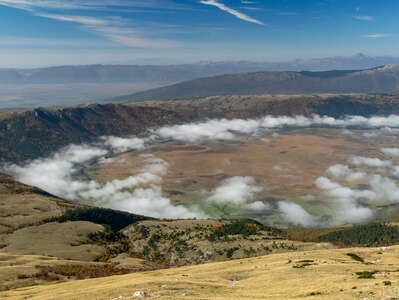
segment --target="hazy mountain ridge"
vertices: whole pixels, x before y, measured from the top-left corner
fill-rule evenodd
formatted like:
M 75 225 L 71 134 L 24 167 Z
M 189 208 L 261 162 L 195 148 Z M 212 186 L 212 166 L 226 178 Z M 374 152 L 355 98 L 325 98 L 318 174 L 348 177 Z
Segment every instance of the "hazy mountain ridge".
M 319 72 L 259 72 L 245 73 L 221 75 L 196 79 L 129 95 L 115 98 L 114 101 L 132 101 L 163 100 L 224 95 L 267 94 L 307 94 L 330 93 L 391 93 L 399 90 L 399 65 L 393 65 L 365 70 L 355 71 L 347 71 L 343 70 Z
M 0 69 L 0 109 L 53 106 L 58 105 L 72 105 L 104 102 L 119 96 L 128 95 L 185 81 L 210 76 L 248 72 L 299 72 L 310 77 L 330 77 L 351 72 L 351 70 L 360 70 L 392 64 L 399 63 L 399 58 L 391 57 L 375 57 L 358 54 L 353 56 L 295 60 L 286 62 L 260 62 L 242 61 L 204 62 L 188 64 L 162 65 L 79 65 L 59 66 L 31 69 Z M 214 93 L 207 87 L 200 87 L 201 93 L 188 95 L 192 97 L 208 96 L 207 91 Z M 311 72 L 328 70 L 342 70 L 326 72 L 320 74 Z M 175 91 L 171 96 L 181 96 L 179 91 Z M 253 94 L 258 92 L 254 90 L 243 94 Z M 290 91 L 282 89 L 280 93 L 290 93 Z M 158 99 L 157 95 L 151 94 L 151 98 Z M 298 93 L 305 92 L 300 89 L 296 89 Z
M 192 79 L 200 77 L 228 73 L 258 71 L 269 68 L 269 64 L 259 63 L 236 63 L 213 63 L 178 65 L 153 65 L 144 66 L 136 65 L 105 65 L 71 66 L 60 66 L 27 70 L 7 69 L 0 69 L 0 83 L 28 84 L 31 83 L 37 84 L 60 83 L 152 83 L 169 83 Z
M 351 70 L 365 69 L 390 64 L 399 64 L 399 58 L 385 56 L 375 57 L 362 54 L 358 54 L 353 56 L 346 56 L 325 58 L 307 59 L 301 59 L 284 62 L 263 62 L 241 61 L 209 62 L 175 65 L 93 65 L 59 66 L 30 69 L 0 69 L 0 84 L 25 84 L 34 83 L 38 84 L 57 83 L 147 83 L 169 83 L 192 79 L 200 77 L 233 73 L 264 71 L 300 71 L 304 70 L 313 71 L 319 71 L 336 69 Z

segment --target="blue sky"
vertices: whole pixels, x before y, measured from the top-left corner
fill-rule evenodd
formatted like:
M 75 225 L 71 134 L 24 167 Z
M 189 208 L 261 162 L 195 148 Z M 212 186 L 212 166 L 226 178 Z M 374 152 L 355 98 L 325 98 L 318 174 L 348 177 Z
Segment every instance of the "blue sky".
M 399 0 L 176 0 L 0 0 L 0 67 L 23 67 L 65 64 L 120 63 L 183 63 L 203 61 L 244 60 L 280 61 L 292 59 L 352 55 L 359 52 L 371 55 L 386 55 L 399 56 Z

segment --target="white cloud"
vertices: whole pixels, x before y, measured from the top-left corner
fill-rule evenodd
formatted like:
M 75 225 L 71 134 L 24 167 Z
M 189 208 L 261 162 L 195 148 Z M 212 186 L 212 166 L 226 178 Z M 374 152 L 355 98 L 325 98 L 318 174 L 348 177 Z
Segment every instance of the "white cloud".
M 204 217 L 202 212 L 175 205 L 162 193 L 161 185 L 168 168 L 167 162 L 150 155 L 142 157 L 146 164 L 145 168 L 138 173 L 121 180 L 114 180 L 104 183 L 91 180 L 77 180 L 75 174 L 85 165 L 95 160 L 106 164 L 110 155 L 126 151 L 144 149 L 149 145 L 165 139 L 193 142 L 221 139 L 231 140 L 243 135 L 259 137 L 259 132 L 286 127 L 295 127 L 320 126 L 370 128 L 390 128 L 399 127 L 399 116 L 365 118 L 357 116 L 350 116 L 343 119 L 337 119 L 329 117 L 312 116 L 280 117 L 266 116 L 262 118 L 243 120 L 238 119 L 230 120 L 225 119 L 163 127 L 149 131 L 145 139 L 132 136 L 126 138 L 116 137 L 103 137 L 93 146 L 84 145 L 67 147 L 48 158 L 36 160 L 25 166 L 12 166 L 8 168 L 22 182 L 43 188 L 49 192 L 71 200 L 81 200 L 104 206 L 157 217 Z M 379 175 L 369 175 L 357 168 L 377 168 L 377 171 L 390 172 L 398 177 L 399 167 L 393 165 L 393 161 L 352 155 L 348 160 L 351 165 L 334 165 L 327 169 L 327 174 L 335 178 L 349 181 L 366 180 L 370 187 L 364 190 L 353 189 L 343 185 L 342 180 L 338 183 L 324 177 L 318 178 L 314 184 L 335 201 L 334 220 L 337 224 L 349 222 L 359 222 L 369 219 L 373 214 L 373 210 L 360 203 L 378 201 L 399 202 L 399 191 L 392 179 Z M 207 201 L 218 203 L 229 203 L 249 209 L 257 210 L 268 209 L 262 202 L 256 201 L 256 197 L 262 190 L 252 177 L 239 176 L 227 179 L 213 190 L 205 193 Z M 287 220 L 293 216 L 292 211 L 299 209 L 294 205 L 281 204 Z M 312 224 L 315 218 L 299 210 L 299 214 L 304 218 L 300 225 Z M 382 148 L 383 153 L 394 154 L 399 153 L 396 148 Z
M 332 117 L 314 115 L 311 117 L 297 116 L 293 117 L 283 116 L 279 117 L 267 116 L 257 119 L 235 119 L 231 120 L 223 119 L 209 120 L 209 121 L 164 127 L 154 130 L 153 133 L 163 138 L 169 138 L 182 141 L 187 141 L 192 142 L 218 139 L 231 140 L 236 138 L 240 134 L 254 135 L 265 130 L 293 127 L 323 126 L 345 128 L 357 127 L 366 128 L 392 128 L 399 127 L 399 116 L 393 115 L 386 117 L 374 117 L 368 118 L 360 116 L 351 116 L 341 119 L 336 119 Z M 274 133 L 273 136 L 279 136 Z
M 39 187 L 55 195 L 74 201 L 88 202 L 92 205 L 96 205 L 159 218 L 180 218 L 207 217 L 204 213 L 197 211 L 192 211 L 182 206 L 177 206 L 164 196 L 161 188 L 162 178 L 167 172 L 168 164 L 163 160 L 150 155 L 141 156 L 146 166 L 140 172 L 121 180 L 113 180 L 105 183 L 101 183 L 94 180 L 88 180 L 78 179 L 74 176 L 78 170 L 87 163 L 93 160 L 100 160 L 108 154 L 107 150 L 98 146 L 81 145 L 83 146 L 70 146 L 58 152 L 50 158 L 36 160 L 25 166 L 8 166 L 7 171 L 15 175 L 16 179 L 27 184 Z M 118 141 L 116 149 L 120 147 L 124 148 L 131 138 L 125 144 Z
M 221 10 L 233 15 L 237 18 L 242 20 L 260 25 L 264 25 L 264 23 L 247 15 L 242 13 L 223 4 L 215 0 L 203 0 L 199 2 L 206 5 L 208 5 L 215 6 Z
M 144 0 L 112 0 L 112 3 L 108 0 L 67 0 L 69 1 L 61 0 L 0 0 L 0 5 L 8 6 L 10 7 L 28 10 L 39 9 L 47 9 L 45 10 L 54 9 L 79 10 L 100 10 L 107 11 L 112 10 L 112 8 L 118 7 L 129 13 L 133 9 L 137 8 L 144 9 L 184 9 L 184 6 L 176 4 L 170 1 Z M 140 10 L 140 12 L 145 12 L 145 10 Z
M 31 11 L 35 8 L 58 9 L 75 9 L 80 8 L 82 7 L 73 1 L 68 1 L 68 2 L 56 0 L 49 0 L 51 1 L 43 0 L 0 0 L 0 5 L 7 6 L 15 8 L 27 10 Z
M 358 16 L 354 16 L 355 19 L 363 21 L 370 21 L 374 20 L 374 17 L 373 16 L 361 15 L 356 15 Z
M 93 17 L 86 16 L 72 15 L 49 14 L 41 13 L 36 13 L 35 15 L 40 17 L 52 19 L 62 21 L 78 23 L 84 25 L 88 25 L 92 26 L 99 25 L 107 25 L 110 23 L 104 19 Z
M 278 206 L 283 215 L 284 219 L 288 222 L 292 224 L 297 225 L 308 227 L 317 226 L 318 224 L 317 220 L 300 206 L 299 205 L 292 202 L 284 201 L 278 203 Z
M 346 223 L 355 223 L 362 222 L 368 220 L 373 216 L 373 212 L 370 208 L 362 206 L 358 204 L 357 200 L 362 198 L 370 200 L 373 200 L 377 198 L 376 192 L 372 191 L 364 190 L 364 191 L 352 189 L 348 187 L 346 187 L 334 182 L 327 178 L 323 177 L 319 177 L 315 182 L 315 185 L 319 188 L 325 191 L 327 195 L 335 199 L 336 203 L 336 206 L 334 210 L 334 221 L 339 224 Z
M 255 120 L 244 120 L 236 119 L 232 120 L 223 119 L 219 120 L 212 120 L 204 122 L 163 127 L 153 132 L 163 138 L 174 138 L 172 139 L 192 142 L 204 140 L 210 140 L 221 139 L 228 140 L 235 139 L 236 135 L 232 132 L 237 132 L 249 134 L 254 133 L 260 126 L 259 121 Z
M 394 181 L 389 178 L 381 176 L 382 175 L 375 175 L 371 177 L 370 184 L 371 188 L 377 195 L 378 199 L 385 200 L 395 203 L 399 203 L 399 189 Z
M 107 137 L 103 137 L 100 139 L 104 140 L 104 144 L 111 147 L 114 152 L 124 152 L 129 150 L 138 149 L 143 149 L 145 146 L 145 139 L 138 138 L 134 136 L 133 136 L 129 138 L 122 138 L 114 136 L 109 136 Z
M 330 175 L 336 179 L 341 179 L 339 178 L 345 177 L 345 180 L 349 182 L 358 181 L 363 179 L 368 175 L 364 172 L 355 172 L 351 170 L 348 166 L 340 164 L 335 165 L 331 166 L 326 170 L 326 174 Z
M 243 208 L 252 210 L 256 211 L 267 210 L 265 209 L 270 209 L 270 205 L 268 205 L 261 201 L 257 201 L 250 203 L 244 206 Z
M 390 36 L 390 34 L 367 34 L 365 35 L 361 35 L 361 37 L 366 38 L 378 39 L 379 38 L 385 38 Z
M 226 179 L 222 182 L 220 186 L 213 190 L 207 198 L 207 202 L 208 201 L 219 203 L 230 203 L 238 205 L 242 205 L 253 199 L 255 195 L 263 190 L 263 188 L 256 185 L 254 178 L 250 177 L 245 177 L 237 176 Z
M 348 175 L 347 175 L 345 179 L 349 182 L 357 181 L 365 179 L 367 177 L 367 173 L 363 172 L 352 172 Z
M 388 160 L 382 160 L 378 158 L 372 158 L 357 156 L 353 156 L 348 159 L 348 161 L 353 165 L 359 167 L 364 166 L 362 167 L 379 168 L 388 168 L 392 166 L 392 161 Z
M 349 175 L 350 171 L 349 167 L 345 165 L 338 164 L 329 167 L 326 172 L 336 178 L 338 178 Z
M 0 0 L 0 5 L 8 6 L 29 11 L 36 16 L 64 22 L 71 22 L 82 25 L 82 29 L 92 32 L 105 37 L 110 40 L 126 46 L 140 48 L 175 48 L 179 46 L 177 42 L 173 40 L 150 37 L 146 37 L 142 30 L 131 26 L 127 20 L 123 18 L 114 16 L 94 17 L 85 15 L 81 15 L 81 11 L 90 10 L 96 10 L 101 9 L 109 11 L 109 6 L 125 8 L 133 6 L 146 7 L 152 8 L 157 7 L 154 1 L 143 2 L 139 1 L 132 2 L 128 1 L 113 1 L 111 4 L 106 1 L 96 1 L 92 0 L 80 1 L 70 1 L 68 2 L 56 0 L 52 1 L 40 0 Z M 78 12 L 74 14 L 68 14 L 62 13 L 66 10 L 72 10 Z

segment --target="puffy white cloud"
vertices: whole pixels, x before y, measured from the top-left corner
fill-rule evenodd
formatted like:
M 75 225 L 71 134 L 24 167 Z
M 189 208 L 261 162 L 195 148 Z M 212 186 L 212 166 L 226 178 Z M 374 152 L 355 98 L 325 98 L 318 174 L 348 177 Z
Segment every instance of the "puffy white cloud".
M 231 140 L 237 138 L 238 135 L 243 134 L 256 136 L 260 131 L 290 127 L 328 126 L 329 127 L 350 128 L 354 127 L 361 128 L 392 128 L 399 127 L 399 116 L 394 115 L 386 117 L 374 117 L 368 118 L 360 116 L 351 116 L 341 119 L 336 119 L 332 117 L 313 115 L 312 117 L 298 116 L 293 117 L 283 116 L 279 117 L 267 116 L 257 119 L 235 119 L 231 120 L 225 119 L 219 119 L 202 122 L 163 127 L 152 131 L 152 133 L 162 138 L 183 141 L 193 142 L 220 139 L 225 140 Z M 272 136 L 278 136 L 276 133 Z
M 168 138 L 183 141 L 194 142 L 198 141 L 219 139 L 228 140 L 235 139 L 236 137 L 235 133 L 248 134 L 254 134 L 260 127 L 259 121 L 255 120 L 245 120 L 237 119 L 233 120 L 221 119 L 219 120 L 210 120 L 206 122 L 196 123 L 192 123 L 180 125 L 162 127 L 154 131 L 154 133 L 162 138 Z
M 256 201 L 245 205 L 243 208 L 252 210 L 257 211 L 259 211 L 269 209 L 271 208 L 270 205 L 267 204 L 261 201 Z
M 378 158 L 373 158 L 357 156 L 353 156 L 348 159 L 348 161 L 353 165 L 359 167 L 364 166 L 362 167 L 379 168 L 387 168 L 392 166 L 392 161 L 388 160 L 382 160 Z
M 221 203 L 232 203 L 238 205 L 242 205 L 253 199 L 257 193 L 261 192 L 264 189 L 261 187 L 256 185 L 254 178 L 250 177 L 245 177 L 237 176 L 226 179 L 222 182 L 220 186 L 216 187 L 210 194 L 206 201 Z
M 285 220 L 289 223 L 296 225 L 308 227 L 317 226 L 318 224 L 317 220 L 300 206 L 299 205 L 292 202 L 284 201 L 278 203 L 278 206 Z
M 351 172 L 351 173 L 347 175 L 345 179 L 349 182 L 357 181 L 365 179 L 367 177 L 367 173 L 363 172 Z
M 350 171 L 349 167 L 345 165 L 339 164 L 337 164 L 329 167 L 326 172 L 336 178 L 338 178 L 349 175 Z
M 106 136 L 108 137 L 103 137 L 100 139 L 104 140 L 104 144 L 111 147 L 114 152 L 125 152 L 130 150 L 134 150 L 143 149 L 145 146 L 146 139 L 138 138 L 134 136 L 128 138 L 124 138 L 113 136 Z
M 392 180 L 390 178 L 379 175 L 373 175 L 370 180 L 370 184 L 372 191 L 376 193 L 378 199 L 381 200 L 387 200 L 394 203 L 398 203 L 399 201 L 399 189 L 396 183 Z
M 330 166 L 326 171 L 327 174 L 337 179 L 344 177 L 346 181 L 351 182 L 361 180 L 367 177 L 367 173 L 363 172 L 355 172 L 350 169 L 347 165 L 338 164 L 336 165 Z
M 171 201 L 163 195 L 161 188 L 162 178 L 167 172 L 168 164 L 163 160 L 150 155 L 143 155 L 145 166 L 140 173 L 121 180 L 113 180 L 105 183 L 101 183 L 93 180 L 84 180 L 76 178 L 75 174 L 83 164 L 95 159 L 101 159 L 109 151 L 93 146 L 82 145 L 84 146 L 71 146 L 58 152 L 50 158 L 36 160 L 25 166 L 19 166 L 13 165 L 8 167 L 8 171 L 14 174 L 17 179 L 25 183 L 39 187 L 53 194 L 70 200 L 88 202 L 93 205 L 112 208 L 159 218 L 180 218 L 207 217 L 204 213 L 190 210 L 182 206 L 173 205 Z M 104 139 L 104 141 L 109 142 L 113 149 L 123 150 L 142 145 L 131 138 L 124 141 L 118 138 L 115 143 L 115 139 Z
M 326 194 L 336 200 L 336 206 L 334 210 L 334 220 L 339 223 L 356 223 L 365 221 L 369 219 L 373 216 L 373 212 L 370 208 L 364 207 L 358 204 L 357 200 L 362 198 L 370 200 L 374 200 L 378 197 L 374 191 L 364 190 L 357 190 L 346 187 L 334 182 L 329 179 L 325 177 L 320 177 L 315 181 L 315 185 L 319 188 L 325 191 Z

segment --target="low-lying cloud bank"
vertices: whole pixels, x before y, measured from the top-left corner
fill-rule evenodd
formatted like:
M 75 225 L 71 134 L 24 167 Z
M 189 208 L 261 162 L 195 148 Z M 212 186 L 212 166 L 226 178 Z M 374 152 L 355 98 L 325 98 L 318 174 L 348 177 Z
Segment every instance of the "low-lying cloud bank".
M 110 154 L 110 150 L 102 149 L 97 146 L 81 145 L 83 146 L 70 146 L 58 152 L 50 158 L 36 160 L 25 166 L 10 165 L 6 169 L 15 175 L 17 179 L 25 183 L 36 186 L 56 195 L 70 200 L 86 202 L 100 206 L 156 217 L 169 218 L 183 218 L 206 217 L 202 213 L 188 210 L 184 207 L 173 205 L 169 199 L 163 196 L 161 187 L 162 177 L 166 175 L 168 165 L 165 161 L 150 155 L 143 155 L 145 165 L 141 172 L 133 176 L 128 177 L 122 180 L 114 180 L 103 183 L 78 177 L 82 166 Z M 127 146 L 130 139 L 126 139 L 122 144 L 120 139 L 114 144 L 115 139 L 111 139 L 104 145 L 111 145 L 113 149 L 142 149 L 141 143 L 132 143 Z
M 399 189 L 396 181 L 392 179 L 392 175 L 397 176 L 398 168 L 391 160 L 384 160 L 377 158 L 373 158 L 357 156 L 352 156 L 347 161 L 353 166 L 339 164 L 331 166 L 326 170 L 327 177 L 320 177 L 315 181 L 315 185 L 325 193 L 325 195 L 334 200 L 335 207 L 332 221 L 338 224 L 364 222 L 373 218 L 375 214 L 370 205 L 381 203 L 399 203 Z M 361 189 L 352 188 L 346 185 L 355 181 L 361 181 L 365 187 Z M 389 148 L 388 152 L 386 147 L 380 151 L 388 155 L 396 154 L 397 148 Z M 360 167 L 368 169 L 368 173 L 356 169 Z
M 342 119 L 338 119 L 330 117 L 314 115 L 310 117 L 299 116 L 291 117 L 284 116 L 280 117 L 267 116 L 257 119 L 249 119 L 245 120 L 241 119 L 226 120 L 228 119 L 211 120 L 204 122 L 162 127 L 152 131 L 156 136 L 167 139 L 171 139 L 181 141 L 194 142 L 219 139 L 226 140 L 235 139 L 239 134 L 255 135 L 260 131 L 270 129 L 276 129 L 294 127 L 308 127 L 315 126 L 345 128 L 361 128 L 365 129 L 384 128 L 395 128 L 399 127 L 399 116 L 393 115 L 386 117 L 372 117 L 368 118 L 360 116 L 349 116 Z
M 149 131 L 147 137 L 102 137 L 94 145 L 72 145 L 59 151 L 49 158 L 39 159 L 23 166 L 13 165 L 6 166 L 5 170 L 24 183 L 37 186 L 51 193 L 70 200 L 88 202 L 102 206 L 155 217 L 168 218 L 201 218 L 208 217 L 198 208 L 190 208 L 172 203 L 162 192 L 162 178 L 167 175 L 168 163 L 151 155 L 142 155 L 146 165 L 139 173 L 124 179 L 102 183 L 79 176 L 83 167 L 93 162 L 108 163 L 113 155 L 132 150 L 142 150 L 165 139 L 188 142 L 198 142 L 216 140 L 232 140 L 244 135 L 256 137 L 262 132 L 274 129 L 318 126 L 341 128 L 369 128 L 390 131 L 399 126 L 399 116 L 365 118 L 358 116 L 350 116 L 340 119 L 315 115 L 311 117 L 298 116 L 294 117 L 277 117 L 267 116 L 262 118 L 244 120 L 240 119 L 230 120 L 225 119 L 163 127 Z M 326 172 L 327 177 L 321 177 L 314 182 L 327 196 L 335 199 L 334 221 L 338 223 L 361 222 L 373 218 L 373 210 L 364 204 L 386 199 L 392 202 L 399 202 L 399 191 L 394 181 L 386 176 L 369 174 L 356 168 L 370 168 L 387 170 L 394 176 L 399 176 L 399 167 L 394 165 L 390 157 L 384 159 L 353 156 L 348 159 L 348 165 L 332 165 Z M 256 184 L 255 179 L 244 175 L 227 179 L 218 187 L 206 193 L 205 201 L 222 204 L 228 202 L 246 209 L 258 211 L 269 209 L 268 205 L 261 201 L 256 201 L 256 196 L 264 189 Z M 279 211 L 288 223 L 304 226 L 320 226 L 321 222 L 297 204 L 287 201 L 277 203 Z M 370 189 L 358 190 L 343 185 L 342 180 L 348 183 L 364 179 L 369 178 Z M 399 148 L 382 148 L 381 153 L 393 157 L 399 155 Z

